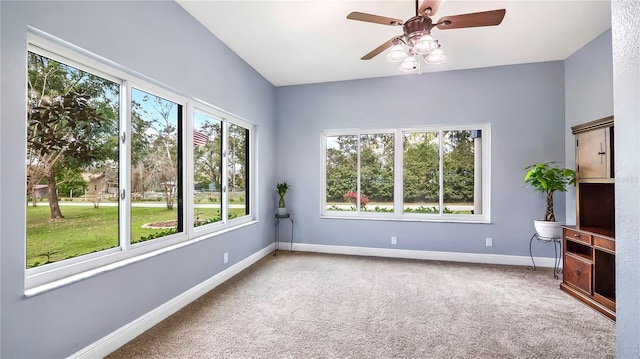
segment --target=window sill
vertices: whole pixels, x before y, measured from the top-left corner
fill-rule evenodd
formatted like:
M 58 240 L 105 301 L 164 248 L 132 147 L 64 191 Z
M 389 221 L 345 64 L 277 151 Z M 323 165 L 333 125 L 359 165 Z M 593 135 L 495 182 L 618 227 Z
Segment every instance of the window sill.
M 409 217 L 391 217 L 387 216 L 373 217 L 372 216 L 366 217 L 356 215 L 352 216 L 342 216 L 327 214 L 321 214 L 320 218 L 323 219 L 355 220 L 376 221 L 385 221 L 408 222 L 427 222 L 450 223 L 459 223 L 482 224 L 491 224 L 491 220 L 484 218 L 462 218 L 458 217 L 454 218 L 436 217 L 429 218 Z
M 165 247 L 131 257 L 116 261 L 112 263 L 88 270 L 26 289 L 23 295 L 28 298 L 65 286 L 123 267 L 138 262 L 169 252 L 176 250 L 207 239 L 221 235 L 225 233 L 258 223 L 256 219 L 239 224 L 216 232 L 204 234 L 189 240 Z

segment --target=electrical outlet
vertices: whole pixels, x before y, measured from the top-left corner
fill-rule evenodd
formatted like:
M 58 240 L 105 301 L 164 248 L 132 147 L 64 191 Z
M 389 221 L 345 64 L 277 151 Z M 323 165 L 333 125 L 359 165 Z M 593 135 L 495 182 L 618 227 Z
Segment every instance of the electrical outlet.
M 493 239 L 488 237 L 486 239 L 486 246 L 490 246 L 489 247 L 493 246 Z
M 397 238 L 396 236 L 392 236 L 391 239 L 391 244 L 396 245 L 397 245 Z
M 225 265 L 228 261 L 228 252 L 225 252 L 223 256 L 223 263 L 225 263 Z

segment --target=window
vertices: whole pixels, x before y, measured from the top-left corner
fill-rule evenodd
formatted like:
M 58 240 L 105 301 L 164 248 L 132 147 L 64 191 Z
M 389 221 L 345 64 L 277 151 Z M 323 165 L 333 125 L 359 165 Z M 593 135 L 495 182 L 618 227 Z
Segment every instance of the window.
M 322 215 L 328 217 L 372 218 L 484 222 L 489 222 L 489 203 L 483 198 L 489 198 L 489 157 L 481 155 L 489 152 L 489 125 L 434 127 L 423 128 L 364 131 L 338 131 L 326 132 L 323 136 L 324 155 L 323 160 L 323 194 Z
M 327 209 L 331 211 L 364 212 L 392 212 L 394 207 L 394 133 L 362 133 L 354 135 L 335 135 L 326 137 L 326 197 Z
M 133 198 L 130 215 L 132 238 L 132 244 L 183 232 L 182 165 L 183 158 L 180 154 L 182 146 L 182 123 L 183 105 L 153 94 L 131 87 L 131 191 Z
M 119 128 L 120 84 L 64 63 L 54 60 L 35 52 L 28 51 L 28 96 L 26 169 L 27 173 L 27 244 L 26 267 L 35 267 L 119 246 L 118 221 L 119 155 L 117 143 Z M 95 215 L 98 210 L 101 214 L 99 227 L 95 227 Z M 86 227 L 97 228 L 87 237 Z M 66 204 L 83 204 L 77 207 Z
M 204 226 L 213 223 L 219 223 L 222 219 L 222 202 L 223 198 L 222 177 L 222 120 L 204 112 L 194 111 L 194 117 L 193 145 L 194 159 L 194 223 L 195 227 Z
M 227 148 L 227 177 L 229 200 L 228 199 L 229 212 L 236 216 L 242 216 L 249 215 L 249 186 L 248 177 L 249 173 L 247 163 L 249 152 L 249 130 L 241 126 L 232 123 L 228 125 Z
M 49 35 L 30 33 L 27 57 L 28 69 L 26 170 L 27 174 L 26 213 L 26 287 L 30 288 L 107 264 L 201 237 L 254 219 L 250 190 L 253 186 L 252 156 L 253 126 L 245 121 L 210 105 L 183 95 L 121 67 L 104 61 L 91 54 L 71 48 Z
M 326 142 L 326 175 L 325 179 L 326 183 L 325 200 L 329 210 L 334 210 L 357 211 L 360 207 L 359 199 L 357 195 L 358 191 L 358 135 L 343 135 L 341 136 L 328 136 L 325 138 Z
M 209 227 L 214 224 L 245 218 L 251 214 L 250 197 L 250 154 L 251 132 L 247 124 L 242 125 L 225 120 L 223 116 L 217 115 L 210 108 L 209 112 L 202 110 L 194 111 L 193 151 L 194 155 L 194 165 L 193 174 L 194 191 L 193 210 L 195 227 Z

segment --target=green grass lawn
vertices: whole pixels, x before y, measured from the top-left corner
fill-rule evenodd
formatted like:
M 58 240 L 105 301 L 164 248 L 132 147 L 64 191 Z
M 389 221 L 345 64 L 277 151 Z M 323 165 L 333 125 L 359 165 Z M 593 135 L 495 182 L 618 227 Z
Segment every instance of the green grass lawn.
M 118 208 L 103 206 L 97 209 L 92 206 L 80 207 L 64 206 L 60 208 L 65 219 L 54 221 L 49 220 L 50 212 L 49 206 L 45 204 L 37 207 L 27 206 L 27 268 L 78 256 L 118 246 Z M 141 241 L 141 237 L 146 237 L 166 231 L 165 229 L 147 229 L 141 227 L 144 223 L 177 220 L 177 210 L 169 211 L 163 207 L 132 207 L 132 213 L 131 238 L 132 242 Z M 210 219 L 219 216 L 219 210 L 214 208 L 197 208 L 200 220 Z M 239 216 L 244 215 L 244 208 L 236 209 L 232 208 L 229 213 Z

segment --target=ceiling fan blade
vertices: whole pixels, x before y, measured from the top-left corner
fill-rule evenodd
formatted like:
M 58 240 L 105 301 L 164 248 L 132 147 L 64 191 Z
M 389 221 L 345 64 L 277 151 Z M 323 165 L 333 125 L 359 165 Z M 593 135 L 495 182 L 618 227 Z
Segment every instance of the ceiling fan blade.
M 439 9 L 442 4 L 443 4 L 445 0 L 424 0 L 420 6 L 418 10 L 418 14 L 425 15 L 430 17 L 434 15 Z
M 351 12 L 347 17 L 347 19 L 362 21 L 367 22 L 376 23 L 386 25 L 390 25 L 394 26 L 401 25 L 405 22 L 403 20 L 386 17 L 358 12 Z
M 400 37 L 396 36 L 395 36 L 375 49 L 370 52 L 362 57 L 361 60 L 369 60 L 376 56 L 388 48 L 392 46 L 394 41 Z
M 492 26 L 499 25 L 502 21 L 506 12 L 505 8 L 500 10 L 496 10 L 481 12 L 465 14 L 450 16 L 446 16 L 437 21 L 437 27 L 442 30 L 473 27 Z

